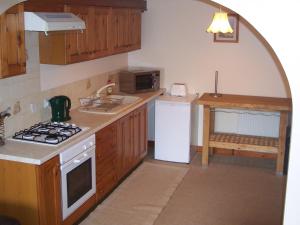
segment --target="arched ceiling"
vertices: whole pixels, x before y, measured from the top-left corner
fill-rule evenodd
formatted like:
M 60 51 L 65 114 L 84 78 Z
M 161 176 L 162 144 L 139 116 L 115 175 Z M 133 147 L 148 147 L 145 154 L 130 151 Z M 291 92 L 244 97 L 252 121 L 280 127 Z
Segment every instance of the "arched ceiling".
M 22 2 L 27 1 L 25 0 L 0 0 L 0 14 L 1 14 L 6 11 L 6 10 L 14 5 L 19 3 Z

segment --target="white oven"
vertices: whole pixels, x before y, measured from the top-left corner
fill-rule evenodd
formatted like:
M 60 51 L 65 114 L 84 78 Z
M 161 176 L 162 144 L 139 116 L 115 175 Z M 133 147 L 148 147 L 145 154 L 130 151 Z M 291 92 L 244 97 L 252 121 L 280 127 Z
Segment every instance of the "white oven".
M 61 180 L 62 202 L 62 208 L 63 220 L 67 218 L 67 217 L 84 203 L 92 196 L 96 193 L 95 180 L 95 135 L 93 135 L 82 141 L 67 149 L 60 154 L 61 172 Z

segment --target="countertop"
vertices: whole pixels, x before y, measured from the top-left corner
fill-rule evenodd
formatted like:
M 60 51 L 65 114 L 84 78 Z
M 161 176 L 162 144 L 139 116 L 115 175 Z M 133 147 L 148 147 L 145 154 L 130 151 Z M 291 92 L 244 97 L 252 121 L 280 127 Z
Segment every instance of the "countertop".
M 212 96 L 208 93 L 204 93 L 198 100 L 198 104 L 205 105 L 209 105 L 210 107 L 241 108 L 252 109 L 266 111 L 291 111 L 292 107 L 292 102 L 290 98 L 282 98 L 268 97 L 256 96 L 236 95 L 224 94 L 220 97 L 216 98 Z
M 72 119 L 67 123 L 73 123 L 82 128 L 87 128 L 72 137 L 66 141 L 56 146 L 50 146 L 46 145 L 21 142 L 10 140 L 6 140 L 5 145 L 0 147 L 0 160 L 7 160 L 38 165 L 42 164 L 48 160 L 59 154 L 66 149 L 95 133 L 110 124 L 116 121 L 125 115 L 133 111 L 142 105 L 147 103 L 164 93 L 165 91 L 163 88 L 158 91 L 137 94 L 133 96 L 138 96 L 142 98 L 142 100 L 125 109 L 121 112 L 117 114 L 113 115 L 104 115 L 92 114 L 83 112 L 79 112 L 78 109 L 71 110 L 70 114 Z

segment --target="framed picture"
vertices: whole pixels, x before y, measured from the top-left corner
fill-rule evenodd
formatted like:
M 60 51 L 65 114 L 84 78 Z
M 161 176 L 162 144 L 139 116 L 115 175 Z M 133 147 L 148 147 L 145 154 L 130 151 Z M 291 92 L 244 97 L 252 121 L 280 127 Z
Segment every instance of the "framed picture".
M 239 16 L 240 15 L 236 14 L 229 13 L 228 15 L 228 19 L 231 26 L 233 30 L 233 33 L 218 33 L 214 34 L 214 42 L 226 42 L 237 43 L 239 40 Z

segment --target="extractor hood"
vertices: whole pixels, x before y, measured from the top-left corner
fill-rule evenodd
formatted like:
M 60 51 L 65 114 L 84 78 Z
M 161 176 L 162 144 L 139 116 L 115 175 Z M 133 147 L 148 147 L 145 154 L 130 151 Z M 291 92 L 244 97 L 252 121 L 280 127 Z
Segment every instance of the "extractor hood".
M 25 30 L 30 31 L 40 31 L 44 32 L 47 36 L 47 32 L 54 31 L 78 30 L 82 30 L 86 28 L 85 23 L 84 21 L 75 15 L 71 13 L 63 12 L 24 12 L 25 22 Z

